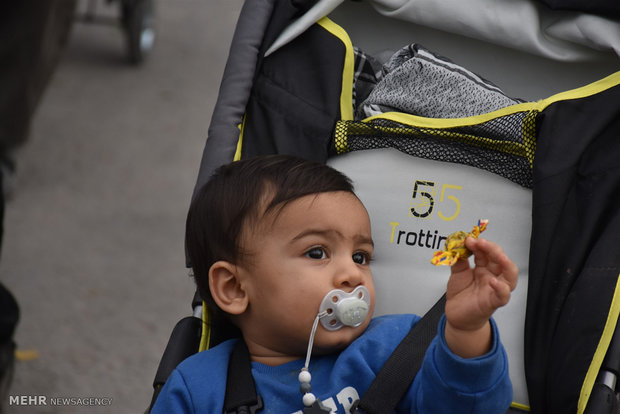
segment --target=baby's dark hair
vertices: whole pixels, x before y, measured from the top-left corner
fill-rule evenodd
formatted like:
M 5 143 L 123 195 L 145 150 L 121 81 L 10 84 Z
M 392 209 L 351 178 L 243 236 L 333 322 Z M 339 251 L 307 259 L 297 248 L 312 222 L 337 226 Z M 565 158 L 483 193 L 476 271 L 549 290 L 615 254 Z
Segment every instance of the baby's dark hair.
M 336 170 L 326 165 L 287 155 L 268 155 L 235 162 L 219 167 L 205 185 L 199 190 L 191 204 L 186 223 L 186 248 L 199 292 L 213 314 L 218 312 L 209 289 L 209 270 L 214 263 L 222 259 L 237 264 L 242 258 L 240 239 L 243 230 L 260 218 L 261 214 L 307 195 L 338 191 L 353 192 L 353 185 L 348 177 Z

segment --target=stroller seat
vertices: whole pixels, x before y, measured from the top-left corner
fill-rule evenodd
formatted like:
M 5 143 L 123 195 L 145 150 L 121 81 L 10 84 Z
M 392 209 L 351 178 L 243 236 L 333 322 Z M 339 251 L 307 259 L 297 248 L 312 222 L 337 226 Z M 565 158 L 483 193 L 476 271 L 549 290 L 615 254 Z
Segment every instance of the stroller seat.
M 357 193 L 370 212 L 376 251 L 373 274 L 377 288 L 377 313 L 424 313 L 443 294 L 449 271 L 429 265 L 434 251 L 441 249 L 442 239 L 456 230 L 469 230 L 481 217 L 490 221 L 484 237 L 499 243 L 520 268 L 519 283 L 509 305 L 494 314 L 509 357 L 514 393 L 513 410 L 540 413 L 594 413 L 608 402 L 613 405 L 616 389 L 600 379 L 620 371 L 607 356 L 620 310 L 618 283 L 620 272 L 620 250 L 612 248 L 620 243 L 620 179 L 616 158 L 620 151 L 620 71 L 589 85 L 534 102 L 505 100 L 497 109 L 462 117 L 432 117 L 391 110 L 356 118 L 356 109 L 369 94 L 362 89 L 379 84 L 380 80 L 362 76 L 364 63 L 344 29 L 329 19 L 320 20 L 267 56 L 263 54 L 283 30 L 313 6 L 313 2 L 248 2 L 244 6 L 212 121 L 196 187 L 200 187 L 217 167 L 232 160 L 273 153 L 287 153 L 330 164 L 353 178 Z M 435 61 L 489 92 L 494 85 L 435 55 Z M 200 351 L 216 343 L 204 313 Z M 421 54 L 420 59 L 433 60 L 433 56 Z

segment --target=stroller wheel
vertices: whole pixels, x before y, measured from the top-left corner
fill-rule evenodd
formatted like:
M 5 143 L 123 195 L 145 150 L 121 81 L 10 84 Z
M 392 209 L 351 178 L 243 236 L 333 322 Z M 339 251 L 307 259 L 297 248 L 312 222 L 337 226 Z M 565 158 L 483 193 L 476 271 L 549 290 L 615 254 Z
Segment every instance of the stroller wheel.
M 154 0 L 132 0 L 123 2 L 123 22 L 125 27 L 128 57 L 130 62 L 134 64 L 139 64 L 144 60 L 154 45 L 155 39 L 155 15 Z

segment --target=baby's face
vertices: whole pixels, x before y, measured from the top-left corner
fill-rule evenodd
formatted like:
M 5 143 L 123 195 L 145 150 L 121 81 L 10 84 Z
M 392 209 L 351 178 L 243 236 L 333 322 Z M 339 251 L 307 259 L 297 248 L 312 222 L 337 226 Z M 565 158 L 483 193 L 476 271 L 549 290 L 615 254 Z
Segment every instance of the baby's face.
M 283 355 L 304 357 L 313 323 L 321 303 L 327 293 L 335 288 L 350 292 L 359 285 L 365 286 L 370 294 L 370 310 L 366 319 L 360 326 L 354 328 L 346 326 L 336 331 L 327 331 L 319 324 L 313 348 L 316 353 L 326 353 L 347 346 L 365 330 L 369 322 L 374 308 L 375 294 L 369 263 L 373 253 L 373 245 L 369 218 L 366 209 L 354 195 L 347 192 L 330 192 L 306 196 L 289 203 L 281 210 L 276 209 L 263 217 L 255 228 L 242 237 L 243 249 L 251 254 L 240 268 L 242 279 L 249 296 L 249 304 L 244 333 L 245 340 L 259 344 L 267 353 L 271 351 Z

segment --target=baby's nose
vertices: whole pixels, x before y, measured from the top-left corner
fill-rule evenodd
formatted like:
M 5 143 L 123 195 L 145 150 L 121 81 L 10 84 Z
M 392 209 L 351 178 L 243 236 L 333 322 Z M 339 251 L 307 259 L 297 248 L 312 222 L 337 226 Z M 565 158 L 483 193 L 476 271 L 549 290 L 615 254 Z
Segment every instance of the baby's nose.
M 362 280 L 362 273 L 359 267 L 353 260 L 349 260 L 349 261 L 342 264 L 339 268 L 335 278 L 335 286 L 338 288 L 354 288 L 361 284 Z

